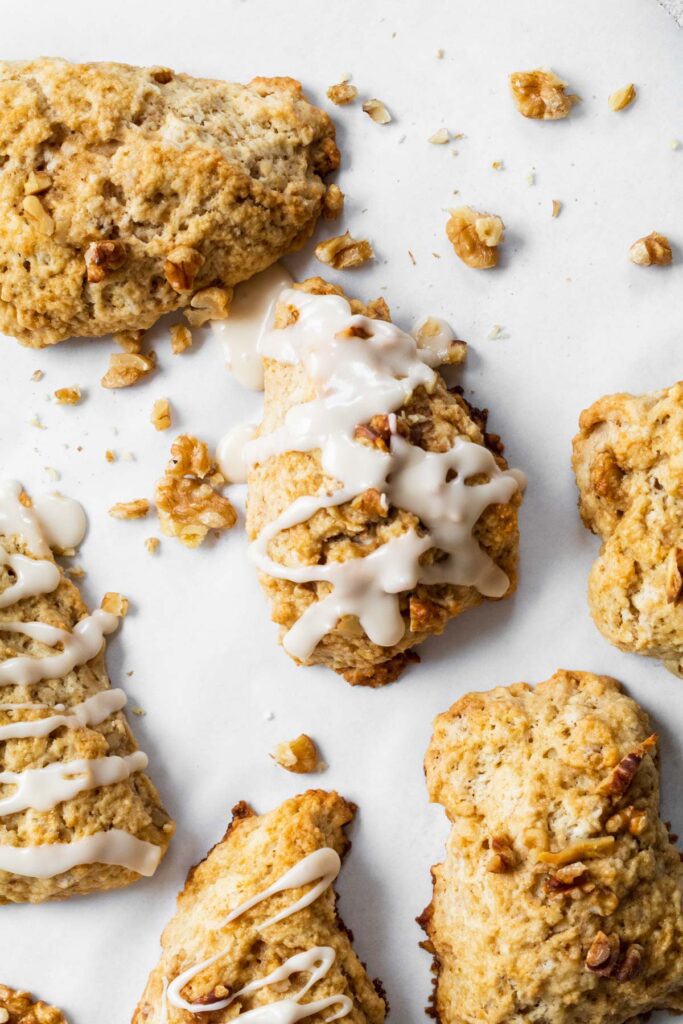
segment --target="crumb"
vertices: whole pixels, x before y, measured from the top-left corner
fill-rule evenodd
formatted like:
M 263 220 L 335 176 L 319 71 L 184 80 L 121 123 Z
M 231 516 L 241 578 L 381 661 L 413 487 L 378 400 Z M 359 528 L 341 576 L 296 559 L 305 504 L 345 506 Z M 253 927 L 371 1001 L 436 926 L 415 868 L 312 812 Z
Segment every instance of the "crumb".
M 30 420 L 29 419 L 29 424 L 41 430 L 45 430 L 46 426 L 42 422 L 40 418 L 37 414 L 34 414 Z
M 38 382 L 42 380 L 44 376 L 44 372 L 40 369 L 36 369 L 31 376 L 31 381 Z
M 110 365 L 100 382 L 102 386 L 108 389 L 117 389 L 132 386 L 151 374 L 156 365 L 156 356 L 153 351 L 146 355 L 129 352 L 113 353 L 110 357 Z
M 171 427 L 172 423 L 172 413 L 170 404 L 168 400 L 164 398 L 155 401 L 152 408 L 151 418 L 151 422 L 157 431 L 162 431 Z
M 45 466 L 45 472 L 50 480 L 55 482 L 60 480 L 60 473 L 54 468 L 49 466 Z
M 371 99 L 363 103 L 362 107 L 363 111 L 369 115 L 374 122 L 383 125 L 390 123 L 392 118 L 383 102 L 377 99 Z
M 192 334 L 188 326 L 184 324 L 177 323 L 170 326 L 171 346 L 172 354 L 180 354 L 192 345 L 193 341 Z
M 144 330 L 129 330 L 116 332 L 112 336 L 113 340 L 127 353 L 137 354 L 141 352 Z
M 432 144 L 439 145 L 443 145 L 449 143 L 449 135 L 448 130 L 442 127 L 429 137 L 427 141 Z
M 86 573 L 84 569 L 79 565 L 75 565 L 66 569 L 65 571 L 68 576 L 73 579 L 83 579 L 86 577 Z
M 54 396 L 57 400 L 58 404 L 71 405 L 77 405 L 81 400 L 82 394 L 79 386 L 76 385 L 71 387 L 66 387 L 58 389 L 54 392 Z
M 135 457 L 133 453 L 129 451 L 124 451 L 122 454 L 122 458 L 126 461 L 135 461 Z
M 338 270 L 355 268 L 375 258 L 374 252 L 371 243 L 366 240 L 355 240 L 348 230 L 344 235 L 336 236 L 319 243 L 315 248 L 315 256 L 321 262 Z
M 336 105 L 347 105 L 354 101 L 358 95 L 358 89 L 347 81 L 343 81 L 338 84 L 329 87 L 326 94 L 329 100 Z
M 501 160 L 496 160 L 491 162 L 491 168 L 498 171 L 504 169 L 504 162 Z
M 280 766 L 291 772 L 299 774 L 305 774 L 319 771 L 321 767 L 317 748 L 313 740 L 307 734 L 301 734 L 295 740 L 279 743 L 275 748 L 271 756 Z
M 414 255 L 411 250 L 408 250 L 408 254 L 413 266 L 416 266 L 416 260 Z
M 105 450 L 105 458 L 108 463 L 112 463 L 116 461 L 117 457 L 115 452 L 110 449 Z
M 494 324 L 490 331 L 488 335 L 488 340 L 494 340 L 500 338 L 503 330 L 502 325 Z
M 654 231 L 648 235 L 634 242 L 629 249 L 629 258 L 634 264 L 642 266 L 659 265 L 669 265 L 672 261 L 672 250 L 667 237 Z
M 631 83 L 619 89 L 610 95 L 608 99 L 608 104 L 611 110 L 617 112 L 626 108 L 632 103 L 636 96 L 636 92 L 634 84 Z
M 266 711 L 264 715 L 264 719 L 267 721 L 273 721 L 275 717 L 274 712 L 270 711 Z
M 536 175 L 534 171 L 529 171 L 526 176 L 526 181 L 527 185 L 531 186 L 535 185 L 536 179 Z
M 133 520 L 146 517 L 150 510 L 150 502 L 146 499 L 137 499 L 129 501 L 117 503 L 109 509 L 109 515 L 120 520 Z
M 126 597 L 117 592 L 106 592 L 102 600 L 101 606 L 104 611 L 109 612 L 120 617 L 125 617 L 129 608 L 129 602 Z
M 553 218 L 557 218 L 561 212 L 562 206 L 562 202 L 554 198 L 552 201 L 552 214 L 551 214 Z
M 345 196 L 337 184 L 331 184 L 327 189 L 323 202 L 323 217 L 327 220 L 334 220 L 338 218 L 343 210 Z
M 142 708 L 138 706 L 131 708 L 132 713 L 138 717 L 142 717 L 146 715 L 146 711 Z
M 443 49 L 439 48 L 436 52 L 436 58 L 439 59 L 443 59 L 445 51 Z
M 676 138 L 671 139 L 669 144 L 671 150 L 678 150 L 681 146 L 681 141 Z
M 146 549 L 149 554 L 154 554 L 159 550 L 160 542 L 158 538 L 154 536 L 145 539 L 144 543 Z
M 446 233 L 457 255 L 467 266 L 478 269 L 490 269 L 498 264 L 498 245 L 504 241 L 504 223 L 498 216 L 478 212 L 469 207 L 462 207 L 452 211 L 446 226 Z

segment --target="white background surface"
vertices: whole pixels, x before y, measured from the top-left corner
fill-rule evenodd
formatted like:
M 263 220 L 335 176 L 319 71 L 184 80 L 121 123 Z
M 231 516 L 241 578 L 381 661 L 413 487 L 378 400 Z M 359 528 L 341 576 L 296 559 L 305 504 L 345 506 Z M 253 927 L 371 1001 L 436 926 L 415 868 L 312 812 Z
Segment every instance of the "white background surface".
M 306 730 L 318 740 L 330 770 L 309 782 L 336 788 L 361 806 L 352 834 L 354 845 L 340 879 L 341 911 L 372 974 L 384 979 L 396 1024 L 420 1021 L 430 988 L 429 957 L 416 946 L 422 935 L 413 920 L 430 898 L 429 866 L 441 856 L 446 829 L 442 808 L 428 806 L 421 767 L 433 717 L 469 689 L 547 678 L 558 666 L 615 674 L 653 715 L 662 739 L 666 807 L 678 832 L 683 822 L 676 780 L 683 769 L 683 684 L 653 662 L 619 653 L 598 635 L 587 613 L 584 586 L 598 543 L 580 525 L 568 457 L 579 411 L 604 392 L 665 387 L 683 374 L 683 149 L 671 151 L 670 139 L 683 136 L 683 33 L 654 0 L 445 2 L 226 0 L 118 0 L 114 8 L 74 0 L 58 5 L 27 0 L 3 5 L 2 57 L 23 58 L 44 54 L 167 65 L 199 75 L 247 80 L 256 73 L 299 76 L 311 97 L 331 109 L 344 157 L 338 180 L 348 197 L 344 226 L 373 240 L 379 258 L 373 268 L 336 277 L 362 298 L 385 294 L 398 322 L 409 326 L 422 311 L 446 316 L 472 347 L 463 382 L 476 403 L 492 408 L 491 429 L 502 434 L 511 461 L 531 479 L 522 514 L 521 584 L 515 599 L 469 612 L 422 649 L 423 662 L 385 690 L 354 689 L 323 669 L 297 669 L 282 652 L 247 558 L 242 528 L 195 552 L 165 538 L 155 559 L 142 546 L 156 522 L 118 523 L 105 514 L 113 502 L 151 495 L 174 433 L 187 429 L 215 443 L 231 424 L 258 413 L 260 397 L 244 391 L 224 372 L 222 348 L 211 336 L 181 357 L 171 357 L 165 329 L 156 332 L 160 369 L 146 384 L 116 394 L 99 388 L 112 343 L 72 342 L 38 353 L 0 339 L 0 458 L 3 475 L 19 477 L 31 492 L 54 488 L 43 467 L 58 468 L 61 489 L 85 501 L 91 528 L 79 560 L 86 567 L 85 596 L 95 604 L 107 589 L 129 594 L 133 609 L 109 649 L 110 675 L 148 715 L 132 721 L 163 797 L 178 822 L 178 833 L 157 876 L 123 891 L 41 907 L 0 908 L 0 982 L 29 989 L 62 1006 L 74 1024 L 128 1022 L 157 954 L 158 940 L 187 870 L 223 832 L 231 807 L 241 798 L 266 811 L 308 782 L 285 773 L 267 758 L 275 743 Z M 463 202 L 500 214 L 509 228 L 500 269 L 480 274 L 458 263 L 444 236 L 445 208 Z M 585 101 L 564 123 L 536 123 L 521 118 L 507 93 L 507 74 L 541 64 L 551 65 Z M 357 105 L 332 109 L 324 90 L 348 71 L 364 97 L 380 97 L 395 116 L 391 126 L 376 126 Z M 626 258 L 630 243 L 655 228 L 671 236 L 676 264 L 666 270 L 633 267 Z M 158 435 L 148 422 L 151 403 L 163 395 L 174 403 L 177 430 Z M 55 388 L 74 383 L 86 390 L 82 406 L 65 409 L 45 400 Z M 609 112 L 607 94 L 633 80 L 639 97 L 626 113 Z M 441 125 L 466 136 L 449 147 L 428 145 L 427 138 Z M 309 249 L 288 264 L 299 275 L 319 271 Z M 105 448 L 134 453 L 135 461 L 104 462 Z M 550 219 L 552 198 L 564 203 L 559 219 Z M 492 324 L 504 325 L 504 337 L 488 340 Z M 36 367 L 46 372 L 40 384 L 29 381 Z M 28 425 L 37 412 L 48 429 Z

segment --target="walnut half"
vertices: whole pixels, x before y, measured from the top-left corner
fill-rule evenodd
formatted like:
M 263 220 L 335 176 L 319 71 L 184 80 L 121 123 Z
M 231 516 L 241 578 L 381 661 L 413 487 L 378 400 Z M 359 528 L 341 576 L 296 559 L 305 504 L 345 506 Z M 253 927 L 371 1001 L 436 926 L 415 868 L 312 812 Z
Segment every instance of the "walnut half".
M 446 234 L 453 247 L 456 254 L 467 266 L 477 269 L 489 269 L 497 265 L 499 257 L 498 246 L 504 239 L 504 224 L 500 217 L 476 211 L 469 207 L 460 207 L 452 211 L 446 226 Z
M 374 258 L 374 253 L 371 243 L 366 240 L 355 240 L 348 230 L 344 235 L 332 237 L 318 244 L 315 249 L 315 256 L 321 262 L 338 270 L 350 269 L 360 266 Z
M 632 244 L 629 250 L 629 258 L 635 265 L 646 266 L 656 265 L 661 266 L 670 264 L 672 260 L 672 249 L 667 237 L 653 230 L 648 236 L 641 238 Z
M 509 78 L 510 88 L 517 108 L 526 118 L 547 120 L 562 119 L 567 117 L 571 109 L 580 100 L 577 96 L 567 95 L 565 91 L 567 84 L 549 69 L 540 68 L 530 71 L 512 73 Z

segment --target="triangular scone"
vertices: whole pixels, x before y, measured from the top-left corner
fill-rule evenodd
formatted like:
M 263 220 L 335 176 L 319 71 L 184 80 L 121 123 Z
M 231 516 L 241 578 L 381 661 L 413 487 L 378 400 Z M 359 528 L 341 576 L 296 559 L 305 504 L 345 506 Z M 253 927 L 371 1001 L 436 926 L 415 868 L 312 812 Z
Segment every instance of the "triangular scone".
M 38 514 L 17 483 L 0 484 L 0 903 L 41 901 L 122 886 L 153 873 L 173 834 L 173 825 L 149 779 L 143 773 L 148 760 L 136 745 L 122 709 L 127 700 L 122 690 L 110 688 L 104 660 L 104 637 L 118 626 L 117 617 L 100 609 L 89 615 L 77 589 L 56 564 L 47 539 L 70 508 L 65 498 Z
M 349 842 L 343 829 L 354 817 L 355 807 L 333 792 L 312 790 L 287 801 L 269 813 L 257 816 L 246 803 L 237 804 L 227 833 L 202 862 L 190 871 L 184 890 L 179 894 L 176 915 L 163 932 L 161 961 L 152 972 L 132 1024 L 180 1024 L 210 1012 L 211 1022 L 231 1021 L 260 1007 L 269 1007 L 262 1020 L 288 1023 L 305 1019 L 314 1024 L 342 1018 L 350 1024 L 380 1024 L 388 1011 L 379 984 L 373 985 L 351 946 L 351 936 L 338 916 L 333 881 Z
M 637 396 L 625 394 L 606 395 L 580 414 L 580 431 L 573 441 L 573 464 L 580 495 L 579 509 L 585 525 L 604 540 L 601 551 L 591 570 L 588 589 L 589 605 L 595 623 L 608 640 L 621 649 L 662 659 L 668 670 L 683 676 L 683 501 L 681 489 L 683 478 L 683 383 L 679 382 L 666 389 Z
M 656 1008 L 683 1010 L 683 866 L 659 814 L 659 777 L 655 740 L 646 713 L 622 692 L 616 680 L 587 673 L 560 671 L 534 690 L 524 683 L 465 696 L 437 719 L 425 763 L 430 799 L 443 805 L 452 824 L 445 862 L 433 868 L 434 896 L 420 919 L 430 940 L 424 945 L 434 953 L 436 974 L 433 1014 L 441 1024 L 578 1024 L 620 1024 Z
M 0 1011 L 5 1011 L 6 1017 L 0 1012 L 0 1020 L 8 1024 L 67 1024 L 67 1020 L 60 1010 L 47 1004 L 41 1000 L 36 1000 L 27 992 L 12 989 L 0 983 Z
M 389 322 L 389 311 L 383 299 L 367 305 L 346 298 L 340 290 L 316 277 L 284 294 L 276 311 L 275 328 L 264 340 L 265 370 L 264 418 L 246 456 L 250 462 L 247 526 L 254 560 L 288 654 L 301 663 L 327 665 L 354 684 L 379 686 L 397 679 L 408 661 L 417 660 L 411 648 L 444 628 L 448 620 L 485 600 L 510 596 L 516 588 L 521 476 L 508 469 L 500 439 L 486 432 L 486 416 L 469 406 L 457 388 L 450 391 L 436 366 L 462 360 L 465 346 L 432 321 L 445 337 L 438 346 L 421 345 Z

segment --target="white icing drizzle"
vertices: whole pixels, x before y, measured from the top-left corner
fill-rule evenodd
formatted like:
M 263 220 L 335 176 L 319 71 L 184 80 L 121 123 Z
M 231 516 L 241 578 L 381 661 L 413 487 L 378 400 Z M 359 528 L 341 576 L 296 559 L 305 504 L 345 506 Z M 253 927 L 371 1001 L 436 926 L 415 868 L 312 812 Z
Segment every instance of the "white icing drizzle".
M 98 863 L 122 867 L 147 877 L 153 875 L 161 856 L 161 847 L 140 839 L 121 829 L 115 828 L 63 843 L 48 843 L 35 846 L 19 847 L 0 844 L 0 871 L 6 871 L 17 875 L 38 878 L 49 878 L 70 870 L 79 865 Z
M 309 975 L 308 979 L 293 997 L 280 1000 L 237 1014 L 236 1018 L 256 1024 L 291 1024 L 336 1007 L 336 1012 L 325 1019 L 330 1022 L 347 1016 L 353 1008 L 352 1000 L 342 994 L 335 994 L 316 1001 L 301 1003 L 301 999 L 314 985 L 328 974 L 336 956 L 334 948 L 315 946 L 291 957 L 269 974 L 253 981 L 224 999 L 206 1004 L 189 1003 L 181 995 L 183 988 L 205 969 L 211 966 L 223 957 L 230 947 L 225 947 L 216 954 L 182 972 L 169 984 L 167 978 L 163 979 L 161 1018 L 162 1024 L 168 1020 L 168 1005 L 197 1014 L 212 1012 L 225 1008 L 242 998 L 269 986 L 287 981 L 293 976 L 304 973 Z M 239 905 L 215 926 L 214 930 L 223 929 L 256 905 L 276 894 L 315 883 L 310 890 L 291 905 L 255 927 L 260 931 L 290 916 L 312 903 L 332 884 L 340 869 L 340 858 L 332 848 L 322 848 L 306 856 L 272 885 Z
M 80 503 L 57 492 L 49 494 L 39 495 L 33 500 L 33 506 L 44 537 L 50 547 L 59 552 L 77 548 L 84 539 L 87 527 L 85 511 Z
M 54 710 L 65 712 L 37 719 L 15 721 L 0 726 L 0 741 L 19 738 L 41 738 L 49 735 L 60 727 L 76 729 L 100 724 L 113 713 L 122 709 L 128 700 L 122 689 L 108 689 L 94 695 L 72 708 L 70 712 L 66 712 L 63 706 L 57 706 Z M 26 703 L 24 704 L 0 704 L 0 710 L 43 709 L 48 705 Z
M 33 508 L 26 508 L 19 499 L 23 489 L 19 482 L 10 480 L 0 482 L 0 535 L 7 537 L 16 536 L 22 538 L 28 547 L 37 556 L 50 556 L 50 549 Z
M 50 593 L 56 589 L 60 580 L 60 571 L 55 563 L 46 559 L 35 559 L 18 553 L 10 554 L 0 543 L 0 568 L 7 567 L 14 575 L 17 580 L 0 593 L 0 609 L 7 607 L 27 597 Z
M 216 454 L 217 463 L 221 472 L 228 482 L 237 483 L 246 483 L 248 470 L 245 454 L 245 446 L 255 437 L 256 425 L 249 423 L 242 423 L 232 427 L 220 441 L 217 447 Z
M 258 344 L 261 334 L 271 326 L 274 308 L 282 289 L 291 286 L 292 277 L 281 264 L 276 264 L 236 287 L 228 319 L 223 321 L 214 321 L 212 327 L 221 339 L 225 353 L 227 366 L 240 384 L 253 390 L 263 390 L 263 366 Z
M 64 763 L 53 763 L 41 768 L 27 769 L 21 772 L 0 771 L 0 784 L 16 786 L 16 790 L 9 796 L 0 799 L 0 817 L 30 808 L 40 811 L 48 811 L 63 801 L 71 799 L 83 791 L 124 781 L 133 773 L 145 769 L 149 760 L 141 750 L 125 756 L 108 756 L 92 759 L 77 759 Z
M 8 659 L 0 664 L 0 686 L 33 684 L 44 679 L 63 678 L 77 666 L 84 664 L 96 656 L 102 648 L 105 635 L 114 631 L 118 625 L 118 617 L 101 609 L 96 609 L 93 613 L 80 620 L 71 632 L 42 622 L 0 621 L 0 632 L 16 632 L 52 647 L 59 644 L 64 648 L 60 652 L 42 657 L 23 655 Z
M 246 445 L 246 456 L 251 466 L 288 451 L 320 451 L 324 473 L 338 484 L 336 490 L 298 498 L 264 529 L 250 547 L 250 555 L 262 573 L 297 583 L 322 581 L 331 584 L 331 593 L 310 605 L 283 640 L 287 651 L 304 661 L 344 614 L 356 616 L 370 639 L 381 646 L 392 646 L 406 632 L 397 596 L 420 582 L 475 586 L 484 597 L 501 597 L 510 582 L 481 547 L 471 531 L 487 506 L 508 502 L 524 484 L 523 473 L 500 469 L 489 449 L 458 437 L 447 452 L 429 452 L 411 445 L 396 433 L 396 413 L 419 385 L 431 392 L 438 377 L 429 364 L 439 361 L 430 349 L 427 359 L 412 337 L 392 324 L 352 314 L 347 300 L 337 295 L 314 296 L 287 289 L 279 299 L 298 310 L 298 320 L 284 330 L 273 330 L 263 336 L 259 348 L 264 357 L 286 363 L 303 365 L 319 396 L 289 409 L 282 426 Z M 268 556 L 269 542 L 281 531 L 306 521 L 319 510 L 346 503 L 369 489 L 376 489 L 387 503 L 414 513 L 420 519 L 425 532 L 406 531 L 364 557 L 318 565 L 284 566 Z M 387 452 L 363 444 L 355 438 L 355 428 L 379 414 L 388 416 L 391 435 Z M 445 556 L 430 566 L 421 566 L 420 557 L 434 547 Z M 468 481 L 481 474 L 487 481 L 469 486 Z

